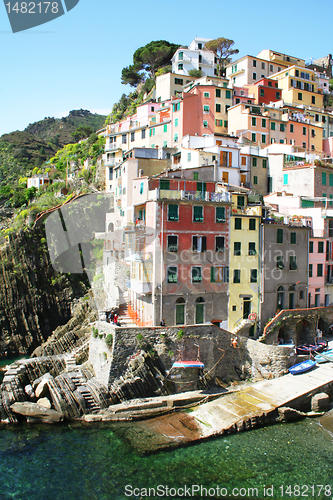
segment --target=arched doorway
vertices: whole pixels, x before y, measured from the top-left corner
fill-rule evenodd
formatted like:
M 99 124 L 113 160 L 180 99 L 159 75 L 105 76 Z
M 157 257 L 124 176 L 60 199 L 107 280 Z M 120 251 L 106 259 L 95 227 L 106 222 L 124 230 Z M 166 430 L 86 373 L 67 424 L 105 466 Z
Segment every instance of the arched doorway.
M 196 299 L 196 309 L 195 322 L 196 324 L 200 324 L 204 323 L 204 306 L 205 300 L 201 297 L 200 297 Z
M 277 310 L 281 310 L 284 309 L 284 288 L 281 286 L 280 285 L 277 289 Z
M 295 288 L 294 286 L 290 286 L 288 290 L 289 292 L 289 309 L 294 309 L 295 307 Z
M 108 225 L 108 232 L 114 232 L 114 225 L 111 221 Z
M 183 325 L 185 324 L 185 299 L 180 297 L 176 301 L 176 325 L 180 324 Z

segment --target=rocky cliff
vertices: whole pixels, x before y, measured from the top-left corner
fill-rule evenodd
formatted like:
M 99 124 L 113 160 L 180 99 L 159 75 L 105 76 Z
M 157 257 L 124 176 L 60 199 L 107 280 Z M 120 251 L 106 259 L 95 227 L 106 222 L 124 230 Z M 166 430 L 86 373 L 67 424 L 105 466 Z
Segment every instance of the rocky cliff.
M 58 326 L 66 323 L 71 318 L 71 305 L 74 299 L 83 295 L 86 291 L 89 283 L 85 275 L 60 274 L 54 271 L 51 265 L 46 245 L 45 233 L 43 228 L 23 230 L 9 237 L 9 241 L 0 249 L 0 355 L 6 353 L 30 353 L 47 339 Z

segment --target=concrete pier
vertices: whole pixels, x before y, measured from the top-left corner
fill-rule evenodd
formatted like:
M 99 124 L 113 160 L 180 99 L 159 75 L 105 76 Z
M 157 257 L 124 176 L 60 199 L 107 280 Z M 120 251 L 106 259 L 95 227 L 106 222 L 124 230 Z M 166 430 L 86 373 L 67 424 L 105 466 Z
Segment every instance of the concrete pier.
M 277 414 L 277 408 L 286 406 L 304 411 L 311 411 L 311 397 L 316 393 L 325 392 L 333 396 L 333 363 L 326 363 L 317 366 L 310 372 L 294 376 L 290 374 L 271 380 L 262 380 L 242 390 L 221 396 L 214 400 L 196 407 L 148 420 L 121 425 L 120 433 L 141 453 L 146 453 L 224 434 L 230 431 L 244 430 L 264 423 Z

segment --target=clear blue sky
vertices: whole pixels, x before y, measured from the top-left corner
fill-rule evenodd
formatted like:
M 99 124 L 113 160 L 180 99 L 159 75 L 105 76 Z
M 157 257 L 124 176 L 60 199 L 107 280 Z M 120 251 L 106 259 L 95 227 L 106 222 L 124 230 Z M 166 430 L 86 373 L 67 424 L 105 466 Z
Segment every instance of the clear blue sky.
M 132 62 L 132 54 L 139 47 L 153 40 L 165 39 L 171 42 L 187 45 L 197 36 L 212 38 L 222 36 L 233 39 L 239 51 L 239 57 L 247 54 L 256 55 L 263 49 L 272 49 L 303 58 L 319 58 L 333 52 L 333 44 L 330 22 L 333 12 L 332 0 L 319 0 L 314 3 L 307 0 L 282 0 L 278 2 L 240 0 L 233 2 L 222 0 L 213 0 L 209 2 L 172 0 L 167 2 L 127 0 L 80 0 L 79 4 L 68 13 L 49 23 L 24 32 L 12 34 L 4 4 L 0 7 L 1 78 L 0 135 L 16 130 L 23 130 L 28 124 L 48 116 L 64 116 L 69 110 L 82 108 L 97 112 L 107 113 L 124 92 L 128 93 L 130 88 L 120 84 L 121 69 Z

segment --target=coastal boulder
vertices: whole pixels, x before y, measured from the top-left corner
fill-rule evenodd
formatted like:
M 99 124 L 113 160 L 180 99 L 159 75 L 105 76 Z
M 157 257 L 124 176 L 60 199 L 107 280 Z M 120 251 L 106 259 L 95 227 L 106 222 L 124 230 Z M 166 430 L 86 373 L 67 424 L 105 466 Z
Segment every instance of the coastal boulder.
M 26 417 L 31 421 L 36 422 L 51 423 L 55 423 L 59 422 L 63 420 L 63 414 L 55 410 L 49 409 L 36 403 L 28 402 L 17 402 L 12 404 L 10 408 L 15 413 Z

